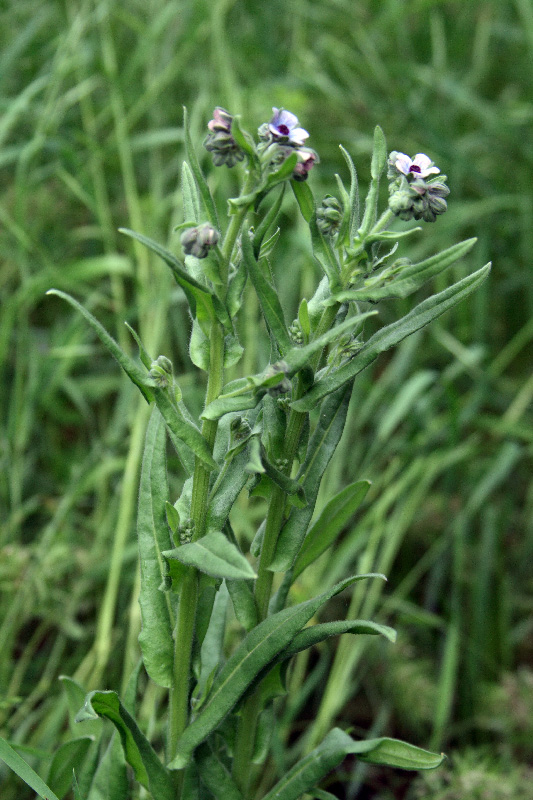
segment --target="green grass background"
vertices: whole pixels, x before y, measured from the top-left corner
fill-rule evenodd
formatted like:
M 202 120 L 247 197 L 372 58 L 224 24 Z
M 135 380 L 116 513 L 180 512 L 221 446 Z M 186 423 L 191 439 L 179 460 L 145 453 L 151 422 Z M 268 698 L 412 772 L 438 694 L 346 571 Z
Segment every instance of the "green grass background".
M 366 186 L 374 125 L 381 124 L 391 150 L 428 153 L 450 178 L 449 211 L 404 248 L 413 261 L 472 235 L 480 241 L 466 259 L 435 285 L 437 289 L 492 259 L 493 274 L 476 295 L 363 373 L 356 383 L 347 431 L 325 481 L 321 500 L 359 477 L 374 481 L 366 503 L 335 551 L 296 587 L 304 594 L 354 568 L 368 567 L 388 574 L 388 587 L 354 594 L 351 612 L 393 622 L 401 632 L 396 647 L 339 642 L 336 661 L 331 647 L 298 662 L 276 746 L 277 769 L 283 769 L 282 741 L 299 730 L 313 738 L 333 719 L 360 732 L 387 733 L 452 753 L 449 767 L 421 786 L 398 774 L 345 767 L 349 797 L 465 797 L 464 779 L 477 780 L 484 790 L 510 785 L 518 799 L 533 749 L 533 591 L 532 375 L 533 347 L 533 2 L 427 0 L 231 1 L 128 0 L 120 2 L 8 0 L 0 6 L 0 505 L 0 728 L 44 777 L 56 743 L 69 738 L 59 674 L 75 676 L 87 689 L 123 686 L 137 655 L 135 506 L 146 409 L 79 316 L 45 291 L 52 286 L 72 292 L 133 352 L 124 319 L 138 329 L 152 353 L 170 355 L 188 403 L 198 411 L 204 390 L 186 355 L 189 323 L 183 299 L 158 261 L 116 232 L 123 225 L 177 247 L 172 228 L 182 220 L 178 178 L 183 157 L 182 106 L 187 104 L 199 146 L 214 105 L 226 106 L 251 130 L 269 118 L 272 105 L 296 112 L 321 160 L 309 179 L 316 196 L 335 191 L 334 173 L 345 169 L 338 142 L 350 151 Z M 300 295 L 310 296 L 318 278 L 294 203 L 286 202 L 276 268 L 286 316 L 294 316 Z M 243 369 L 262 367 L 268 355 L 256 335 L 257 306 L 249 295 L 242 334 L 251 341 Z M 139 709 L 146 730 L 157 732 L 165 697 L 151 688 Z M 3 800 L 31 797 L 11 775 L 0 768 Z M 235 176 L 224 168 L 209 175 L 220 197 L 236 190 Z M 241 506 L 239 535 L 252 536 L 262 508 Z M 382 318 L 388 322 L 411 306 L 402 302 L 383 307 Z M 320 713 L 318 690 L 329 668 L 333 670 Z M 181 483 L 177 471 L 171 482 L 175 500 Z M 210 157 L 198 147 L 206 172 Z

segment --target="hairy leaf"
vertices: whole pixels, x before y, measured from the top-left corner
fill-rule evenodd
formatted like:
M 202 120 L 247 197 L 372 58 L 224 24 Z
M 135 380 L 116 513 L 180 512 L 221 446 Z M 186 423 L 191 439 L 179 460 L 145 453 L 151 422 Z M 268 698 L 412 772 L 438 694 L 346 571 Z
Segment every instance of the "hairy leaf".
M 173 659 L 173 643 L 172 634 L 174 623 L 169 593 L 158 591 L 166 573 L 162 552 L 173 546 L 167 524 L 165 505 L 168 495 L 166 467 L 166 439 L 164 423 L 158 410 L 154 408 L 147 428 L 140 484 L 137 526 L 141 579 L 139 602 L 141 610 L 142 629 L 139 635 L 139 641 L 146 670 L 154 682 L 163 687 L 170 687 L 172 681 Z
M 193 566 L 202 572 L 217 578 L 236 579 L 249 579 L 257 577 L 249 563 L 234 545 L 220 531 L 214 531 L 195 541 L 162 553 L 169 560 L 176 559 L 188 566 Z
M 308 532 L 303 542 L 302 547 L 294 564 L 293 573 L 293 579 L 297 578 L 302 572 L 333 544 L 340 533 L 363 501 L 371 484 L 367 479 L 353 483 L 343 489 L 328 502 Z
M 84 706 L 77 715 L 77 721 L 83 721 L 101 716 L 111 720 L 120 736 L 126 759 L 134 771 L 136 779 L 152 793 L 159 800 L 174 800 L 175 794 L 171 777 L 160 761 L 152 747 L 120 700 L 116 692 L 112 691 L 93 691 L 87 695 Z
M 288 646 L 294 637 L 325 602 L 354 582 L 369 576 L 354 576 L 343 581 L 321 595 L 291 608 L 286 609 L 269 617 L 250 632 L 228 660 L 216 678 L 210 693 L 199 715 L 188 727 L 178 741 L 176 758 L 169 764 L 169 769 L 181 769 L 188 763 L 194 750 L 220 723 L 235 705 L 259 673 L 283 650 Z
M 369 339 L 353 359 L 332 374 L 318 381 L 308 393 L 291 405 L 298 411 L 311 411 L 320 399 L 352 379 L 376 359 L 379 354 L 387 350 L 432 321 L 473 292 L 487 278 L 490 271 L 490 263 L 443 291 L 423 301 L 404 317 L 380 330 Z

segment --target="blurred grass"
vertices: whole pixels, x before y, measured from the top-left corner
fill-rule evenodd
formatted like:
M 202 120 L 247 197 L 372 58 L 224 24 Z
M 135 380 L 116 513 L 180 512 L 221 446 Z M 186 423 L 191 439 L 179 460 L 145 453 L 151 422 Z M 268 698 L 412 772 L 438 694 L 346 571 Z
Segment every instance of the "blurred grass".
M 385 570 L 389 586 L 354 594 L 351 613 L 380 615 L 399 624 L 401 653 L 340 641 L 322 711 L 299 748 L 333 719 L 377 732 L 407 732 L 418 745 L 452 748 L 487 743 L 496 749 L 514 726 L 513 707 L 503 704 L 506 726 L 486 725 L 487 684 L 493 692 L 533 659 L 533 624 L 530 565 L 533 554 L 532 412 L 533 300 L 533 170 L 531 60 L 533 53 L 533 8 L 529 0 L 506 3 L 373 0 L 255 4 L 251 0 L 78 2 L 20 0 L 0 9 L 0 400 L 1 404 L 0 659 L 0 720 L 10 741 L 48 753 L 66 731 L 58 674 L 74 675 L 88 688 L 121 685 L 136 659 L 137 609 L 134 522 L 140 452 L 145 416 L 139 399 L 78 318 L 44 291 L 53 285 L 78 295 L 129 350 L 124 320 L 136 327 L 152 352 L 170 355 L 191 407 L 199 407 L 201 392 L 187 357 L 187 319 L 182 298 L 159 263 L 116 232 L 123 225 L 175 246 L 172 228 L 180 220 L 179 172 L 183 156 L 180 107 L 188 105 L 198 143 L 215 104 L 240 112 L 251 129 L 269 117 L 272 105 L 290 107 L 309 131 L 322 162 L 310 179 L 316 195 L 335 191 L 334 173 L 345 169 L 338 142 L 350 151 L 366 184 L 373 126 L 383 126 L 390 149 L 428 153 L 448 176 L 452 191 L 448 213 L 408 245 L 413 260 L 474 234 L 479 245 L 454 271 L 457 278 L 492 258 L 493 275 L 477 295 L 367 371 L 357 381 L 346 435 L 326 476 L 322 499 L 358 477 L 374 480 L 365 505 L 332 556 L 302 575 L 295 591 L 304 593 L 354 567 Z M 294 315 L 301 292 L 309 296 L 317 279 L 305 232 L 289 202 L 277 263 L 289 258 L 294 270 L 279 270 L 279 286 L 288 316 Z M 301 657 L 279 739 L 308 724 L 301 707 L 314 695 L 333 653 L 325 649 L 317 659 Z M 406 715 L 401 684 L 409 681 L 404 653 L 423 671 L 420 714 Z M 1 771 L 2 799 L 22 798 L 20 784 Z M 222 192 L 235 188 L 233 173 L 218 169 L 209 179 Z M 382 319 L 391 320 L 408 305 L 384 306 Z M 366 772 L 353 776 L 352 797 L 363 791 Z M 255 327 L 257 308 L 248 297 L 247 324 Z M 249 368 L 267 356 L 258 349 L 247 354 Z M 153 727 L 153 703 L 142 705 L 145 723 Z M 256 521 L 245 517 L 239 534 L 249 537 Z M 32 763 L 45 775 L 47 759 L 35 752 Z

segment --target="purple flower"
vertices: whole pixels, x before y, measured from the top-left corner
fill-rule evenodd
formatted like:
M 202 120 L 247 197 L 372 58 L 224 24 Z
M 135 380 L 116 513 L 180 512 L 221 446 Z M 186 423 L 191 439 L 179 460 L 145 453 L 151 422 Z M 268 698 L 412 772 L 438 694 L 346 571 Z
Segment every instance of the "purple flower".
M 215 107 L 213 114 L 213 119 L 208 124 L 208 129 L 212 132 L 222 131 L 228 133 L 230 133 L 233 117 L 226 110 L 221 107 Z
M 423 179 L 432 174 L 437 174 L 441 171 L 431 160 L 427 155 L 420 153 L 416 154 L 413 159 L 401 152 L 393 151 L 389 157 L 389 177 L 394 177 L 399 174 L 414 178 L 418 177 Z
M 292 145 L 299 146 L 303 145 L 309 134 L 305 129 L 298 127 L 298 120 L 296 116 L 290 112 L 283 109 L 272 108 L 274 114 L 267 128 L 275 140 L 285 140 Z
M 309 148 L 296 149 L 298 161 L 294 168 L 292 176 L 294 180 L 301 181 L 306 181 L 309 172 L 314 164 L 319 162 L 319 158 L 315 151 L 314 151 Z

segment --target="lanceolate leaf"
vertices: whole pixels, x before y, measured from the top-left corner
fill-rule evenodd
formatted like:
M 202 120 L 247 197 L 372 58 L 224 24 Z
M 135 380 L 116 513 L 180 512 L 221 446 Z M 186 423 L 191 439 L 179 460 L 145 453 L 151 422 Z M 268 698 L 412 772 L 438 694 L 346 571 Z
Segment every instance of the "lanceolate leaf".
M 119 228 L 120 232 L 139 241 L 156 254 L 169 266 L 177 282 L 183 290 L 187 298 L 193 317 L 197 316 L 200 322 L 206 319 L 214 319 L 215 313 L 213 305 L 213 296 L 209 289 L 194 278 L 188 273 L 183 265 L 174 254 L 153 240 L 141 234 L 125 228 Z
M 30 766 L 16 751 L 6 740 L 0 737 L 0 759 L 16 774 L 44 800 L 58 800 L 57 796 Z
M 367 479 L 353 483 L 343 489 L 328 502 L 319 516 L 307 533 L 293 568 L 293 578 L 295 579 L 329 547 L 333 544 L 340 533 L 363 501 L 371 484 Z
M 166 573 L 162 551 L 173 547 L 166 519 L 165 505 L 168 495 L 165 446 L 166 442 L 165 427 L 159 411 L 154 408 L 146 432 L 142 470 L 140 484 L 137 528 L 141 576 L 139 602 L 141 610 L 142 629 L 139 635 L 139 641 L 146 670 L 154 682 L 164 687 L 171 686 L 173 662 L 173 611 L 170 605 L 170 593 L 158 591 Z
M 73 770 L 79 775 L 87 755 L 88 750 L 93 741 L 93 737 L 80 737 L 61 744 L 54 754 L 47 778 L 47 782 L 60 798 L 64 797 L 68 792 L 72 785 L 72 780 Z
M 309 223 L 314 214 L 315 208 L 314 198 L 311 190 L 307 183 L 292 180 L 290 183 L 304 219 L 308 223 Z
M 334 300 L 338 302 L 352 301 L 369 301 L 376 302 L 383 299 L 396 298 L 405 298 L 417 290 L 429 280 L 442 272 L 470 251 L 477 240 L 473 238 L 457 244 L 419 263 L 404 267 L 384 285 L 379 285 L 379 279 L 372 279 L 377 285 L 345 290 L 336 294 Z
M 350 155 L 342 145 L 340 145 L 340 149 L 350 172 L 351 181 L 349 197 L 350 205 L 350 216 L 348 232 L 352 238 L 354 237 L 359 223 L 359 190 L 357 173 L 352 159 Z
M 309 443 L 305 460 L 296 479 L 302 482 L 307 497 L 310 501 L 305 508 L 293 508 L 289 517 L 279 536 L 275 554 L 269 569 L 273 571 L 286 571 L 291 566 L 299 551 L 313 513 L 318 490 L 322 476 L 330 460 L 343 432 L 351 393 L 351 384 L 326 400 L 320 410 L 319 420 Z
M 200 211 L 200 198 L 193 174 L 188 164 L 185 160 L 182 165 L 181 176 L 181 184 L 183 203 L 183 211 L 185 220 L 194 220 L 197 224 L 202 221 Z
M 354 754 L 362 761 L 407 769 L 433 769 L 442 763 L 444 756 L 426 751 L 399 740 L 387 739 L 375 739 L 361 742 L 355 741 L 339 728 L 334 728 L 325 738 L 321 744 L 289 770 L 270 792 L 264 796 L 263 800 L 298 800 L 304 793 L 313 789 L 328 773 L 342 762 L 347 755 Z
M 266 278 L 254 256 L 253 245 L 246 231 L 242 237 L 242 251 L 245 265 L 258 297 L 265 320 L 273 336 L 282 355 L 290 349 L 292 345 L 287 329 L 282 309 L 277 292 Z
M 202 745 L 198 748 L 195 759 L 198 768 L 201 780 L 211 793 L 216 800 L 243 800 L 243 796 L 226 768 L 208 745 Z
M 158 387 L 153 387 L 153 392 L 157 406 L 168 428 L 172 438 L 175 437 L 185 443 L 198 457 L 201 460 L 208 470 L 216 469 L 217 465 L 212 456 L 206 440 L 193 422 L 187 420 L 183 415 L 180 409 L 170 399 L 166 390 Z
M 369 576 L 355 576 L 341 582 L 320 596 L 270 616 L 250 632 L 228 660 L 216 678 L 210 693 L 198 717 L 191 723 L 178 741 L 176 758 L 169 764 L 169 769 L 181 769 L 188 763 L 194 750 L 220 723 L 235 705 L 259 673 L 282 651 L 288 646 L 294 637 L 325 602 L 355 581 Z
M 348 747 L 352 744 L 351 738 L 340 729 L 334 728 L 325 738 L 320 745 L 293 766 L 262 800 L 296 800 L 309 790 L 315 787 L 326 775 L 343 761 L 347 754 Z
M 186 154 L 187 160 L 190 166 L 200 193 L 206 214 L 209 222 L 216 228 L 220 230 L 215 204 L 206 180 L 202 172 L 190 134 L 187 109 L 184 107 L 184 127 Z
M 372 635 L 382 635 L 392 642 L 396 642 L 396 632 L 393 628 L 370 621 L 362 620 L 341 620 L 316 625 L 308 627 L 295 636 L 293 640 L 283 655 L 289 657 L 291 657 L 297 653 L 323 641 L 328 638 L 346 633 Z
M 159 800 L 175 800 L 175 793 L 171 777 L 160 761 L 152 747 L 114 691 L 93 691 L 87 695 L 83 709 L 77 714 L 77 721 L 83 721 L 101 716 L 110 719 L 118 731 L 127 761 L 133 769 L 137 780 L 144 786 Z
M 286 183 L 282 185 L 276 199 L 257 227 L 254 234 L 253 241 L 254 252 L 257 259 L 265 236 L 276 220 L 279 214 L 284 196 Z
M 118 362 L 130 379 L 140 390 L 149 403 L 153 398 L 152 389 L 146 386 L 147 375 L 145 371 L 140 367 L 125 353 L 121 349 L 118 344 L 95 317 L 82 305 L 70 295 L 60 290 L 51 289 L 45 294 L 50 295 L 56 295 L 65 300 L 85 317 L 91 327 L 108 350 Z
M 176 559 L 188 566 L 194 566 L 202 572 L 217 578 L 236 579 L 252 579 L 257 577 L 249 563 L 236 547 L 220 532 L 214 531 L 197 540 L 171 550 L 167 550 L 163 554 L 168 560 Z
M 297 411 L 311 411 L 322 397 L 337 389 L 364 369 L 382 353 L 400 342 L 408 336 L 425 326 L 473 292 L 487 277 L 490 270 L 490 263 L 479 270 L 436 295 L 425 300 L 404 317 L 380 330 L 370 338 L 354 358 L 331 375 L 317 382 L 307 394 L 292 404 Z
M 209 498 L 206 522 L 207 532 L 223 530 L 231 509 L 249 477 L 244 469 L 248 461 L 248 455 L 246 445 L 242 451 L 235 455 L 224 469 L 224 473 L 213 496 Z

